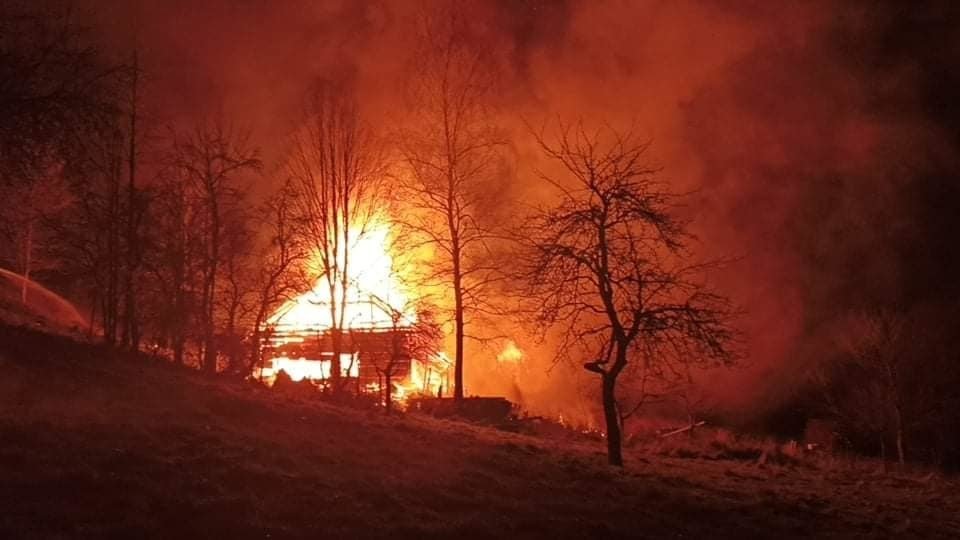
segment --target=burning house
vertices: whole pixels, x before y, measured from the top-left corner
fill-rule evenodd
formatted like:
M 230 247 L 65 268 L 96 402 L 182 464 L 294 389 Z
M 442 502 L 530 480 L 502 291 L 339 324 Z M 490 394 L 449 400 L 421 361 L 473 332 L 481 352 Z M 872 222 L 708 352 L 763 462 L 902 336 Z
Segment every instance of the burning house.
M 417 321 L 403 318 L 396 323 L 378 324 L 375 318 L 358 318 L 345 329 L 341 342 L 340 363 L 341 377 L 350 381 L 363 391 L 380 391 L 389 370 L 394 394 L 402 396 L 408 393 L 440 394 L 447 385 L 446 377 L 450 362 L 442 352 L 425 353 L 417 345 Z M 294 380 L 310 380 L 322 383 L 330 379 L 334 352 L 331 327 L 324 319 L 323 313 L 329 321 L 328 306 L 307 294 L 293 301 L 276 313 L 268 324 L 263 344 L 265 363 L 259 375 L 269 379 L 282 370 Z M 353 303 L 349 306 L 355 315 L 365 309 L 369 315 L 379 309 L 377 300 L 372 298 L 365 301 Z
M 321 278 L 312 290 L 287 301 L 266 321 L 261 345 L 264 361 L 257 374 L 261 379 L 272 380 L 282 370 L 295 381 L 308 380 L 324 384 L 331 379 L 333 366 L 339 364 L 341 378 L 347 387 L 363 392 L 381 393 L 389 378 L 392 393 L 397 399 L 412 394 L 437 396 L 448 388 L 447 373 L 451 363 L 444 353 L 425 345 L 423 339 L 424 323 L 398 285 L 386 243 L 388 228 L 385 224 L 356 240 L 351 252 L 357 261 L 356 270 L 351 269 L 348 290 L 342 295 Z M 339 362 L 334 362 L 334 331 L 340 327 Z M 332 311 L 333 298 L 341 299 Z M 333 324 L 335 314 L 342 324 Z

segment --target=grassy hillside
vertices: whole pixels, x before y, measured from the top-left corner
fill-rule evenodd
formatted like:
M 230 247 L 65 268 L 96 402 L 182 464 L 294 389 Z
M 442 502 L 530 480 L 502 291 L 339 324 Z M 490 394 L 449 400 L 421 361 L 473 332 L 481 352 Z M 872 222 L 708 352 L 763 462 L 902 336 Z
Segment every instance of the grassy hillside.
M 281 396 L 249 384 L 206 379 L 198 374 L 144 358 L 125 357 L 102 348 L 0 325 L 0 538 L 431 538 L 627 538 L 960 537 L 960 497 L 955 482 L 936 477 L 902 477 L 845 469 L 718 459 L 670 457 L 634 450 L 625 471 L 609 469 L 596 445 L 554 441 L 410 415 L 397 418 Z

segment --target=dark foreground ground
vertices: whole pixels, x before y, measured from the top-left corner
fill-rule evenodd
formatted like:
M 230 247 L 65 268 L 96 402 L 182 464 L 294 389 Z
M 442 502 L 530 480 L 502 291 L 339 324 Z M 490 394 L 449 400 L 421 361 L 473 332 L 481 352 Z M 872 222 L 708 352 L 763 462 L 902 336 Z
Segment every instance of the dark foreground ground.
M 960 538 L 960 499 L 956 482 L 933 475 L 891 475 L 854 467 L 822 467 L 805 464 L 779 465 L 729 459 L 673 458 L 635 450 L 623 472 L 606 467 L 597 446 L 537 438 L 411 415 L 397 418 L 284 397 L 247 384 L 216 381 L 154 361 L 119 357 L 99 348 L 0 325 L 0 538 L 482 538 L 859 538 Z

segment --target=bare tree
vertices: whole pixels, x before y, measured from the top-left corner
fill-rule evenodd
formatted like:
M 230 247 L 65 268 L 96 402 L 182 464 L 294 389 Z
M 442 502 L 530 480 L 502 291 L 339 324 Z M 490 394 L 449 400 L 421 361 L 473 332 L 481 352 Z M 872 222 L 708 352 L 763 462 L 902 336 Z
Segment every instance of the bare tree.
M 118 124 L 119 116 L 115 114 L 77 140 L 70 152 L 63 173 L 72 201 L 56 218 L 46 221 L 53 231 L 51 241 L 66 272 L 73 275 L 87 289 L 92 307 L 91 323 L 98 311 L 104 342 L 114 344 L 119 334 L 121 306 L 121 285 L 124 266 L 123 262 L 124 240 L 122 233 L 122 225 L 125 212 L 122 195 L 123 133 Z M 44 197 L 51 201 L 62 199 L 48 195 Z
M 259 254 L 255 281 L 256 285 L 250 356 L 246 371 L 249 373 L 254 367 L 260 365 L 264 327 L 268 317 L 283 303 L 305 288 L 308 253 L 302 237 L 298 232 L 296 221 L 296 190 L 288 183 L 265 201 L 258 214 L 258 220 L 269 233 L 264 246 Z
M 929 330 L 939 321 L 922 321 L 914 314 L 885 309 L 880 309 L 853 315 L 843 327 L 843 332 L 838 340 L 840 353 L 820 367 L 816 375 L 822 386 L 828 411 L 852 434 L 866 434 L 879 442 L 880 455 L 885 458 L 888 441 L 892 440 L 899 465 L 907 461 L 907 437 L 922 420 L 939 416 L 937 408 L 947 399 L 937 391 L 937 375 L 933 373 L 944 350 L 926 350 L 941 341 L 934 331 Z
M 202 368 L 209 372 L 216 372 L 217 350 L 215 340 L 215 309 L 217 301 L 217 278 L 223 258 L 221 250 L 225 223 L 224 217 L 230 205 L 238 205 L 241 194 L 237 186 L 238 177 L 246 173 L 259 171 L 262 165 L 256 150 L 248 146 L 247 136 L 236 132 L 221 121 L 203 122 L 187 135 L 174 140 L 173 159 L 176 173 L 203 210 L 202 228 L 204 251 L 202 267 L 201 320 L 203 351 Z
M 368 353 L 363 357 L 373 363 L 382 382 L 381 389 L 387 415 L 393 411 L 393 384 L 404 363 L 411 366 L 413 361 L 426 362 L 437 354 L 441 347 L 443 336 L 441 325 L 435 319 L 436 308 L 418 294 L 418 281 L 412 271 L 412 261 L 417 257 L 416 250 L 410 248 L 412 237 L 406 236 L 404 229 L 395 229 L 389 239 L 390 264 L 387 279 L 397 294 L 392 298 L 382 298 L 370 293 L 371 305 L 388 317 L 390 322 L 389 343 L 379 351 L 360 351 Z
M 223 250 L 222 262 L 219 269 L 220 275 L 221 291 L 216 300 L 218 349 L 227 361 L 225 371 L 232 375 L 241 376 L 246 375 L 247 345 L 244 340 L 245 329 L 249 327 L 255 309 L 258 273 L 256 267 L 261 263 L 256 259 L 257 255 L 254 231 L 251 226 L 255 221 L 251 210 L 243 199 L 242 204 L 230 208 L 223 216 L 224 232 L 222 240 Z
M 60 213 L 68 207 L 72 198 L 64 178 L 62 165 L 50 163 L 44 171 L 38 171 L 14 186 L 4 186 L 0 183 L 0 193 L 6 205 L 3 218 L 5 228 L 9 228 L 17 249 L 15 260 L 22 276 L 21 285 L 21 301 L 25 306 L 29 301 L 28 294 L 31 275 L 37 268 L 47 269 L 56 265 L 55 257 L 37 256 L 47 251 L 41 249 L 47 230 L 43 225 L 52 217 Z
M 136 313 L 136 288 L 142 238 L 139 225 L 146 200 L 135 180 L 137 164 L 142 150 L 139 143 L 143 137 L 138 98 L 139 67 L 135 56 L 132 65 L 117 65 L 110 75 L 99 81 L 97 110 L 83 116 L 85 122 L 81 129 L 66 133 L 58 148 L 46 148 L 51 160 L 59 159 L 65 191 L 70 196 L 38 195 L 47 207 L 55 203 L 64 207 L 62 212 L 44 212 L 43 224 L 53 232 L 48 241 L 60 259 L 61 271 L 76 278 L 70 281 L 86 289 L 92 304 L 91 321 L 99 310 L 105 342 L 113 344 L 120 338 L 128 348 L 136 345 L 139 339 L 139 323 Z M 28 193 L 36 191 L 26 183 Z
M 323 81 L 313 91 L 307 104 L 305 124 L 295 135 L 287 168 L 291 180 L 298 192 L 297 202 L 301 221 L 310 248 L 315 251 L 319 274 L 327 288 L 330 319 L 329 333 L 332 351 L 330 374 L 332 391 L 335 395 L 341 391 L 341 354 L 344 349 L 344 334 L 351 276 L 351 255 L 353 246 L 366 235 L 375 218 L 377 191 L 384 169 L 384 161 L 380 146 L 371 129 L 364 123 L 351 88 L 348 84 Z
M 203 250 L 203 246 L 198 233 L 202 228 L 204 209 L 200 208 L 178 166 L 175 146 L 166 160 L 166 165 L 156 182 L 156 191 L 149 209 L 147 240 L 150 246 L 144 259 L 144 269 L 152 286 L 151 302 L 156 316 L 155 331 L 161 343 L 169 343 L 175 364 L 185 365 L 188 333 L 192 321 L 196 319 L 197 291 L 202 287 L 198 284 Z
M 619 377 L 633 364 L 681 373 L 683 364 L 726 365 L 737 359 L 731 345 L 736 335 L 729 325 L 733 312 L 727 299 L 712 292 L 703 282 L 703 273 L 710 265 L 691 263 L 685 222 L 676 215 L 676 200 L 657 179 L 657 169 L 645 165 L 646 144 L 637 142 L 635 135 L 608 128 L 588 133 L 581 123 L 574 127 L 561 124 L 555 141 L 547 141 L 542 132 L 535 135 L 545 155 L 560 166 L 562 176 L 540 176 L 556 189 L 559 200 L 554 206 L 539 209 L 530 217 L 519 239 L 524 250 L 520 257 L 525 294 L 531 303 L 530 311 L 541 324 L 559 324 L 564 331 L 564 348 L 581 345 L 597 358 L 584 364 L 585 369 L 600 376 L 609 463 L 622 467 L 622 409 L 617 393 Z
M 469 21 L 452 6 L 448 5 L 421 18 L 420 41 L 410 78 L 409 99 L 410 127 L 401 131 L 400 146 L 408 170 L 403 178 L 404 196 L 409 209 L 401 225 L 421 237 L 420 244 L 432 247 L 435 255 L 425 281 L 429 284 L 440 284 L 449 289 L 453 298 L 452 316 L 455 344 L 454 365 L 454 397 L 459 404 L 464 396 L 464 343 L 471 313 L 475 315 L 487 309 L 491 286 L 499 277 L 490 261 L 490 243 L 495 237 L 489 225 L 502 200 L 502 192 L 496 184 L 504 177 L 503 138 L 492 120 L 494 112 L 492 105 L 497 86 L 497 64 L 489 49 L 470 37 L 474 33 Z
M 141 86 L 142 73 L 136 48 L 132 54 L 131 63 L 126 70 L 128 75 L 125 79 L 125 88 L 127 94 L 123 108 L 126 122 L 126 162 L 127 168 L 126 205 L 123 219 L 125 227 L 124 242 L 124 267 L 123 290 L 124 304 L 122 329 L 124 345 L 133 350 L 139 350 L 141 336 L 140 321 L 137 313 L 139 276 L 142 259 L 141 247 L 143 239 L 141 233 L 141 223 L 143 219 L 145 202 L 142 191 L 137 182 L 138 171 L 142 150 L 141 140 L 143 128 Z

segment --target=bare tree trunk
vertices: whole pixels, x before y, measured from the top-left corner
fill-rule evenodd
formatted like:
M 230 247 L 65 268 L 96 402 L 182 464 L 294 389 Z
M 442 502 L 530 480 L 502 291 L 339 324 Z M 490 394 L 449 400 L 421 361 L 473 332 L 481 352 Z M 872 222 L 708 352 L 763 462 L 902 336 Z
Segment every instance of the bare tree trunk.
M 605 373 L 601 377 L 602 389 L 602 399 L 603 403 L 609 464 L 622 467 L 623 465 L 622 448 L 622 429 L 615 395 L 616 375 Z
M 261 300 L 254 323 L 251 339 L 251 348 L 250 361 L 247 367 L 248 374 L 254 369 L 260 366 L 261 362 L 262 352 L 261 342 L 263 339 L 262 327 L 266 316 L 266 302 Z
M 173 328 L 172 345 L 174 356 L 174 362 L 178 365 L 185 365 L 185 359 L 184 355 L 185 343 L 186 295 L 185 287 L 186 273 L 186 267 L 184 247 L 183 233 L 181 230 L 181 250 L 179 254 L 179 260 L 175 262 L 174 279 L 174 299 Z
M 204 351 L 202 365 L 202 369 L 209 373 L 216 373 L 218 352 L 215 341 L 215 323 L 214 319 L 216 292 L 216 276 L 219 264 L 219 244 L 220 228 L 219 211 L 216 200 L 217 193 L 210 193 L 211 231 L 210 248 L 205 287 L 204 318 Z
M 329 389 L 332 396 L 338 396 L 341 389 L 341 377 L 340 354 L 342 346 L 341 332 L 342 328 L 339 324 L 338 314 L 340 302 L 336 294 L 336 287 L 337 279 L 333 274 L 336 270 L 336 264 L 327 263 L 325 269 L 327 273 L 327 285 L 329 292 L 330 304 L 329 309 L 331 320 L 329 334 L 331 349 L 331 356 L 329 372 Z M 318 332 L 318 340 L 322 345 L 323 332 Z M 339 241 L 339 236 L 334 234 L 334 241 Z M 333 251 L 336 252 L 336 244 Z
M 459 274 L 459 261 L 455 261 L 454 291 L 455 305 L 455 344 L 454 399 L 457 404 L 462 403 L 465 397 L 464 386 L 464 313 L 462 285 L 461 277 Z
M 898 464 L 902 467 L 905 463 L 905 458 L 903 444 L 903 419 L 901 395 L 899 381 L 897 366 L 887 358 L 882 363 L 886 377 L 886 381 L 887 389 L 886 396 L 893 406 L 893 425 Z M 885 323 L 884 328 L 889 327 Z
M 101 324 L 103 331 L 103 337 L 105 342 L 109 344 L 109 330 L 110 326 L 109 311 L 108 301 L 105 295 L 99 300 L 101 304 Z
M 882 462 L 884 472 L 888 472 L 888 466 L 885 433 L 881 432 L 879 441 L 881 464 Z
M 901 467 L 905 464 L 905 456 L 903 440 L 903 429 L 902 412 L 900 406 L 896 405 L 894 409 L 895 413 L 894 418 L 895 426 L 895 440 L 898 462 Z
M 128 176 L 126 229 L 126 266 L 124 294 L 125 298 L 124 323 L 124 344 L 132 350 L 138 350 L 140 338 L 136 309 L 135 287 L 138 262 L 136 188 L 137 149 L 136 142 L 139 69 L 137 51 L 133 52 L 133 78 L 131 84 L 131 97 L 129 119 Z
M 393 403 L 392 390 L 392 374 L 393 368 L 389 367 L 384 373 L 385 408 L 386 415 L 391 415 Z
M 227 370 L 231 376 L 239 375 L 243 370 L 239 344 L 239 337 L 236 329 L 238 314 L 240 308 L 241 298 L 241 294 L 236 279 L 236 273 L 235 261 L 231 258 L 228 266 L 229 272 L 228 281 L 230 285 L 230 302 L 228 308 L 226 328 L 225 335 L 227 339 L 227 353 L 228 361 Z
M 178 365 L 185 365 L 185 355 L 184 357 L 185 341 L 182 331 L 179 328 L 173 338 L 173 345 L 174 363 Z
M 338 395 L 342 389 L 341 365 L 340 356 L 342 348 L 342 331 L 334 324 L 330 331 L 332 355 L 330 367 L 330 372 L 331 390 L 334 396 Z
M 174 212 L 176 237 L 171 261 L 172 269 L 173 308 L 171 330 L 171 346 L 173 350 L 174 363 L 181 366 L 185 365 L 184 349 L 185 345 L 186 293 L 186 285 L 188 269 L 187 240 L 187 201 L 183 184 L 177 184 L 175 194 L 177 198 L 174 204 Z
M 178 365 L 185 365 L 184 349 L 185 347 L 185 325 L 184 320 L 186 316 L 185 310 L 186 306 L 184 286 L 185 274 L 185 270 L 183 267 L 183 261 L 178 261 L 175 273 L 175 293 L 174 302 L 172 346 L 174 355 L 174 362 Z
M 452 159 L 448 171 L 447 218 L 451 242 L 452 273 L 454 298 L 455 334 L 454 383 L 454 402 L 458 407 L 462 405 L 465 396 L 463 379 L 464 363 L 464 313 L 463 280 L 461 261 L 462 256 L 458 224 L 457 220 L 459 216 L 455 212 L 455 173 Z
M 402 350 L 402 341 L 399 333 L 401 316 L 396 310 L 391 314 L 393 335 L 391 337 L 391 354 L 387 365 L 384 371 L 385 381 L 385 406 L 387 416 L 391 413 L 393 407 L 392 384 L 392 378 L 394 370 L 399 363 Z
M 88 338 L 91 342 L 93 340 L 95 333 L 95 328 L 94 328 L 97 312 L 97 304 L 98 300 L 95 294 L 91 304 L 88 328 Z
M 119 319 L 119 293 L 120 267 L 120 229 L 121 225 L 120 202 L 120 182 L 121 168 L 120 157 L 116 157 L 111 166 L 108 233 L 107 248 L 107 282 L 103 316 L 104 324 L 104 337 L 106 344 L 116 345 Z M 115 143 L 120 144 L 119 133 L 117 133 Z
M 21 285 L 21 303 L 26 305 L 28 298 L 28 290 L 32 261 L 33 236 L 34 228 L 34 220 L 31 218 L 28 222 L 25 240 L 24 251 L 24 258 L 23 277 Z

